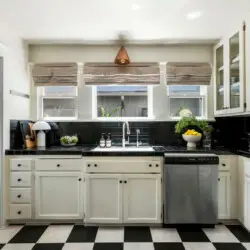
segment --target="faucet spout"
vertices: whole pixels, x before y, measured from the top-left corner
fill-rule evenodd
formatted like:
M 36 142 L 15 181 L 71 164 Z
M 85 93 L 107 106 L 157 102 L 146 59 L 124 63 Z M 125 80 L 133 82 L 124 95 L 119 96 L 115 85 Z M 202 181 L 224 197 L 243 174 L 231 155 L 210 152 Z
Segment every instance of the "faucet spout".
M 122 147 L 125 147 L 126 144 L 128 144 L 128 142 L 126 142 L 125 137 L 125 129 L 127 126 L 127 135 L 131 134 L 130 133 L 130 130 L 128 121 L 124 121 L 122 129 Z

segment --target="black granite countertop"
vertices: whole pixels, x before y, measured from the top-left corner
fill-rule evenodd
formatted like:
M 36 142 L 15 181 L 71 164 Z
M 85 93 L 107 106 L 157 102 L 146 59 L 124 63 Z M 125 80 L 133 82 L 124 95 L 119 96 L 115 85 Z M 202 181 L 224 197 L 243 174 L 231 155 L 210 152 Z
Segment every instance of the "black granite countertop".
M 101 152 L 97 152 L 90 151 L 97 146 L 95 145 L 81 145 L 83 146 L 78 146 L 67 148 L 68 147 L 55 146 L 47 148 L 42 148 L 20 149 L 9 149 L 5 151 L 5 155 L 62 155 L 97 156 L 162 156 L 166 153 L 213 153 L 219 155 L 229 155 L 237 153 L 223 148 L 214 149 L 210 150 L 206 150 L 202 148 L 198 148 L 194 150 L 187 150 L 187 148 L 182 146 L 153 146 L 154 151 L 125 151 Z M 250 157 L 250 154 L 246 157 Z

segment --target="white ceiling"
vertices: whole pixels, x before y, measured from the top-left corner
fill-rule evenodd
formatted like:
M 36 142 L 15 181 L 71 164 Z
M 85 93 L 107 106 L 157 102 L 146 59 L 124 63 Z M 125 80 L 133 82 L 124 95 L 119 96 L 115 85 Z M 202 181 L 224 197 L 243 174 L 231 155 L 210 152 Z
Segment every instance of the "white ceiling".
M 49 40 L 72 41 L 100 40 L 115 39 L 120 31 L 125 31 L 130 34 L 130 39 L 141 40 L 158 40 L 171 41 L 183 39 L 218 39 L 231 30 L 235 25 L 244 20 L 246 13 L 246 9 L 250 10 L 250 0 L 0 0 L 0 21 L 5 23 L 10 27 L 18 31 L 19 35 L 25 39 L 38 40 Z M 195 16 L 201 16 L 194 19 L 188 20 L 188 15 Z

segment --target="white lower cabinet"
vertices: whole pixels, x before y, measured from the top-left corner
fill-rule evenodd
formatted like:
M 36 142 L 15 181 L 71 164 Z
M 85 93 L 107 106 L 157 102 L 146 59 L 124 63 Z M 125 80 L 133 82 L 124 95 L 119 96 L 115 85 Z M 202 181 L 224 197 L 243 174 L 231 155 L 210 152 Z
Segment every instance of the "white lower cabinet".
M 218 218 L 221 219 L 230 219 L 230 172 L 219 172 L 219 176 L 218 181 L 219 182 L 218 187 Z
M 245 190 L 244 195 L 245 193 L 244 202 L 245 200 L 244 207 L 245 205 L 244 210 L 244 224 L 246 228 L 250 231 L 250 177 L 246 175 L 244 185 Z
M 122 196 L 123 192 L 122 187 L 123 182 L 122 181 L 122 174 L 89 174 L 85 176 L 85 203 L 84 201 L 85 207 L 85 223 L 122 223 Z
M 123 216 L 123 223 L 160 223 L 162 215 L 161 194 L 161 175 L 157 174 L 129 174 L 123 176 L 124 197 L 123 202 L 123 209 L 124 207 Z
M 85 191 L 85 222 L 88 223 L 161 223 L 162 202 L 161 201 L 161 174 L 86 174 Z
M 83 216 L 83 205 L 82 201 L 83 185 L 82 173 L 68 172 L 36 172 L 35 177 L 35 215 L 36 219 L 81 219 Z

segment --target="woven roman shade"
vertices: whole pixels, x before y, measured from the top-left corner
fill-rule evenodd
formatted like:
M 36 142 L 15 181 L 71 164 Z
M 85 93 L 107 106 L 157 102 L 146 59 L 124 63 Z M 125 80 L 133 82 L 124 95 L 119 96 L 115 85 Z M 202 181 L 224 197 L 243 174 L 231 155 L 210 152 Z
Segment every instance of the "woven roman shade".
M 210 64 L 208 63 L 176 63 L 168 62 L 166 66 L 167 85 L 210 85 L 211 81 L 212 73 L 212 68 Z
M 78 67 L 77 63 L 39 63 L 32 65 L 32 71 L 31 69 L 34 85 L 37 86 L 77 86 L 78 82 Z
M 155 85 L 160 83 L 160 71 L 158 63 L 138 63 L 130 64 L 123 66 L 118 66 L 113 63 L 85 63 L 83 67 L 83 73 L 84 71 L 83 77 L 86 85 L 146 85 Z

